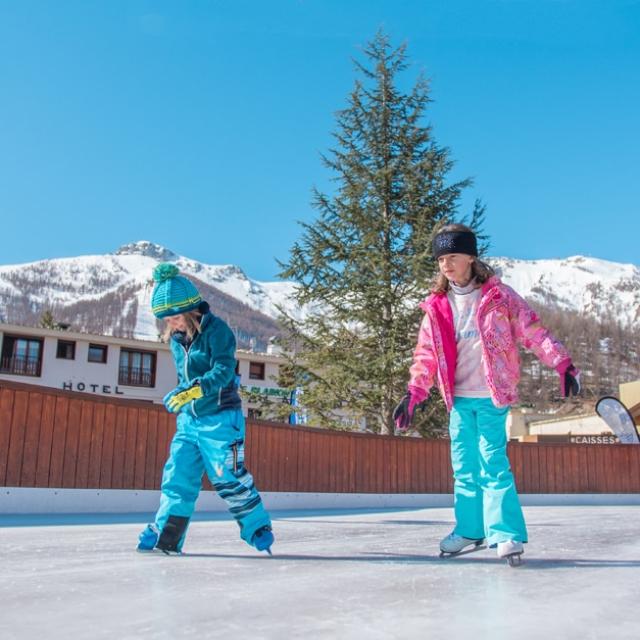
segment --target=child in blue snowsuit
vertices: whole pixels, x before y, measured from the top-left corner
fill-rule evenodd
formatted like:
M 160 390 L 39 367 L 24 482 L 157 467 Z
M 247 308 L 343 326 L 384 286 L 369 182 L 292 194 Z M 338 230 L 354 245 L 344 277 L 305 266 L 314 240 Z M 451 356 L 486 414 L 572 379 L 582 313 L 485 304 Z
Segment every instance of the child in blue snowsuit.
M 180 275 L 176 265 L 164 263 L 154 269 L 155 285 L 152 296 L 152 310 L 156 317 L 166 319 L 168 337 L 178 376 L 178 386 L 165 396 L 163 401 L 168 411 L 177 414 L 177 425 L 163 473 L 160 506 L 153 524 L 148 524 L 139 537 L 138 551 L 158 549 L 166 553 L 180 553 L 201 486 L 202 476 L 206 472 L 218 495 L 226 501 L 230 512 L 239 524 L 242 539 L 259 550 L 269 551 L 274 539 L 269 516 L 264 507 L 251 475 L 243 464 L 245 427 L 236 381 L 235 337 L 226 323 L 212 314 L 191 281 Z

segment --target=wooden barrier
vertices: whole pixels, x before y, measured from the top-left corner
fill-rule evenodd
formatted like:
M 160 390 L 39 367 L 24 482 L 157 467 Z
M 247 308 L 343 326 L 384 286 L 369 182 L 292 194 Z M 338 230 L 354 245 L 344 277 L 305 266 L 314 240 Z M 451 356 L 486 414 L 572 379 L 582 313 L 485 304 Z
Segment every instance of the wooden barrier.
M 0 381 L 0 486 L 23 487 L 129 489 L 158 489 L 162 470 L 175 427 L 175 418 L 158 405 L 142 402 L 133 402 L 4 381 Z M 247 426 L 246 461 L 261 491 L 292 492 L 369 493 L 452 493 L 452 483 L 448 441 L 351 433 L 252 421 Z M 530 444 L 510 443 L 509 454 L 520 493 L 640 493 L 640 446 L 616 445 Z

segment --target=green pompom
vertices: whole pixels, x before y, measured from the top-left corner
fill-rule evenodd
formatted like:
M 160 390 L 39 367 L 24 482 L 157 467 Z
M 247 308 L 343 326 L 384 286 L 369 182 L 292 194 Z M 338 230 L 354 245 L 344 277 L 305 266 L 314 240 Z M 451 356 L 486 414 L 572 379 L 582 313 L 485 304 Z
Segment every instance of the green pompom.
M 159 263 L 153 271 L 153 279 L 159 283 L 179 275 L 179 271 L 178 267 L 174 264 L 170 263 Z

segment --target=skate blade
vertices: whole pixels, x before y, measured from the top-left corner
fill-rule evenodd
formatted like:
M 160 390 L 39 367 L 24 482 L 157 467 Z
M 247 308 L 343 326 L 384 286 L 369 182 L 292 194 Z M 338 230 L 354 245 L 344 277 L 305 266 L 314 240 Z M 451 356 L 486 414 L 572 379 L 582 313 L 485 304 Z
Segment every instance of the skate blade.
M 506 558 L 510 567 L 517 567 L 522 565 L 523 564 L 522 557 L 522 553 L 516 553 L 518 554 L 513 554 L 506 556 Z
M 146 555 L 163 555 L 172 557 L 173 556 L 182 556 L 184 552 L 180 551 L 171 551 L 160 549 L 156 547 L 152 549 L 136 549 L 137 552 Z
M 483 542 L 481 542 L 457 552 L 452 552 L 440 551 L 439 558 L 446 558 L 455 557 L 472 553 L 485 549 L 486 549 L 486 544 Z

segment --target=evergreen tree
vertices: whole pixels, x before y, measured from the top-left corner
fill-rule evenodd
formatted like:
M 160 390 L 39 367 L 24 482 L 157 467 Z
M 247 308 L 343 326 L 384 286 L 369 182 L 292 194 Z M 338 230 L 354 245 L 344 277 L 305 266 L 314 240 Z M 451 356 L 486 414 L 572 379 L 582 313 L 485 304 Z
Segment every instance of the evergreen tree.
M 455 219 L 461 192 L 471 181 L 447 182 L 452 165 L 448 149 L 436 145 L 430 126 L 422 123 L 430 100 L 428 83 L 421 75 L 410 92 L 404 94 L 398 85 L 398 77 L 408 66 L 404 45 L 393 50 L 388 37 L 380 31 L 364 49 L 365 63 L 355 63 L 358 76 L 346 109 L 337 113 L 336 145 L 322 160 L 333 173 L 337 188 L 332 196 L 314 190 L 313 204 L 319 215 L 313 224 L 303 224 L 303 235 L 291 249 L 288 263 L 281 263 L 281 277 L 298 281 L 297 303 L 312 310 L 303 322 L 285 316 L 286 341 L 296 373 L 294 384 L 304 387 L 304 404 L 312 423 L 344 429 L 340 411 L 367 423 L 368 428 L 381 433 L 393 433 L 392 410 L 405 392 L 411 357 L 423 312 L 416 306 L 428 291 L 436 266 L 431 256 L 431 238 L 440 226 Z M 424 434 L 447 426 L 442 403 L 432 399 L 426 411 L 418 414 L 418 426 Z M 478 202 L 470 222 L 476 225 L 485 212 Z
M 55 319 L 51 310 L 47 309 L 40 315 L 39 326 L 40 328 L 49 329 L 58 329 L 58 324 Z

